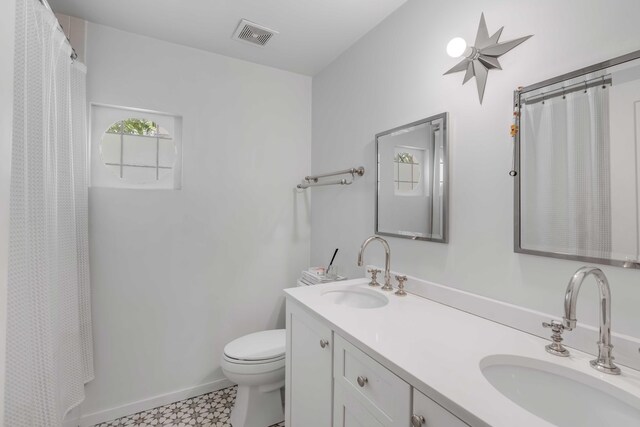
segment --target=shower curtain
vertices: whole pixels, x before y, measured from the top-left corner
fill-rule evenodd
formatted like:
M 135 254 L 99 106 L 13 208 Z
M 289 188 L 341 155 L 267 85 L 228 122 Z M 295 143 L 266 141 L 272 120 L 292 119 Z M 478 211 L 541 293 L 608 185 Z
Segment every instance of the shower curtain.
M 13 427 L 60 426 L 66 413 L 84 399 L 84 384 L 93 378 L 92 343 L 89 292 L 87 166 L 86 155 L 86 70 L 82 64 L 71 62 L 71 50 L 52 12 L 35 0 L 17 0 L 15 53 L 14 100 L 10 207 L 9 262 L 7 306 L 7 340 L 5 398 L 5 425 Z
M 588 89 L 548 99 L 544 102 L 524 103 L 522 107 L 521 186 L 521 242 L 523 248 L 601 258 L 610 258 L 612 249 L 610 175 L 609 90 L 596 85 Z

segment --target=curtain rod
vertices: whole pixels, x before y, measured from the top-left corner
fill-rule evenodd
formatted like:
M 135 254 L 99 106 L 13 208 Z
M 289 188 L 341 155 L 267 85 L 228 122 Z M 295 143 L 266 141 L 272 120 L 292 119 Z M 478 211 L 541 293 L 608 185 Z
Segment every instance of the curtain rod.
M 601 86 L 606 87 L 606 85 L 612 85 L 612 77 L 610 73 L 601 77 L 597 77 L 583 82 L 578 82 L 568 86 L 537 94 L 528 97 L 524 94 L 520 103 L 529 105 L 547 100 L 560 96 L 564 96 L 568 94 L 588 89 L 594 87 Z
M 58 24 L 58 29 L 64 34 L 64 30 L 62 26 L 55 16 L 55 14 L 52 9 L 47 0 L 38 0 L 41 4 L 53 14 Z M 71 44 L 70 38 L 65 35 L 66 40 L 69 45 L 70 46 L 72 51 L 70 57 L 72 61 L 75 61 L 78 57 L 78 56 L 75 50 Z

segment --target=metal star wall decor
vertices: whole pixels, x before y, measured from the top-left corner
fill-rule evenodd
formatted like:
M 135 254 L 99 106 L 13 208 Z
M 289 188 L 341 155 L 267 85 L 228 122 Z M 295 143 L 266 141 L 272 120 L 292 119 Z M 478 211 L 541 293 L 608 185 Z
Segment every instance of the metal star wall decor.
M 502 69 L 500 64 L 498 58 L 533 36 L 531 35 L 504 42 L 498 42 L 504 27 L 502 27 L 494 34 L 490 38 L 489 36 L 484 16 L 482 12 L 474 46 L 469 47 L 465 52 L 465 58 L 459 63 L 445 73 L 445 75 L 462 71 L 466 71 L 463 82 L 463 85 L 473 77 L 476 77 L 476 81 L 480 103 L 481 105 L 484 94 L 489 70 L 496 69 Z

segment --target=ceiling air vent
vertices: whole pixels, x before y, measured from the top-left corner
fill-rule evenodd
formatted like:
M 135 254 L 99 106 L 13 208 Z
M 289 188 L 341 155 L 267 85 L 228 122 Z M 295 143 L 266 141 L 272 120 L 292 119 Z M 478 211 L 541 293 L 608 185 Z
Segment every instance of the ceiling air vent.
M 279 33 L 278 32 L 244 19 L 243 18 L 240 22 L 233 35 L 234 39 L 254 45 L 264 47 L 270 39 L 275 35 Z

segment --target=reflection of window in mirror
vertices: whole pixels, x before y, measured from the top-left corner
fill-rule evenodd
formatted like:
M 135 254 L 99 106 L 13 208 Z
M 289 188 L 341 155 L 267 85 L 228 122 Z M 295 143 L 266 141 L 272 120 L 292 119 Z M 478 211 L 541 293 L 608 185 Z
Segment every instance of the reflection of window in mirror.
M 424 186 L 421 179 L 423 175 L 422 171 L 425 167 L 425 150 L 420 148 L 401 146 L 396 146 L 394 150 L 394 191 L 395 195 L 404 196 L 414 196 L 423 195 L 423 190 Z

